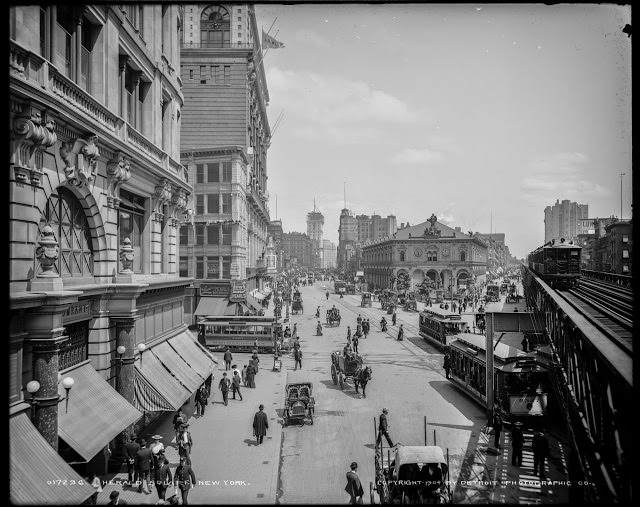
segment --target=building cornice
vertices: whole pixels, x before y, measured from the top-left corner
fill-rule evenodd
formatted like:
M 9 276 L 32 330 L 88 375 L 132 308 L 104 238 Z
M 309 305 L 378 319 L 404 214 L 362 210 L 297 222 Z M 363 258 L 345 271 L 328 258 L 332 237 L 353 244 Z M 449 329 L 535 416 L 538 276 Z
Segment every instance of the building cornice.
M 224 155 L 230 155 L 239 154 L 245 164 L 249 164 L 250 162 L 249 158 L 246 152 L 246 148 L 239 145 L 235 145 L 231 146 L 226 146 L 186 150 L 181 151 L 181 160 L 184 165 L 191 159 L 212 157 Z

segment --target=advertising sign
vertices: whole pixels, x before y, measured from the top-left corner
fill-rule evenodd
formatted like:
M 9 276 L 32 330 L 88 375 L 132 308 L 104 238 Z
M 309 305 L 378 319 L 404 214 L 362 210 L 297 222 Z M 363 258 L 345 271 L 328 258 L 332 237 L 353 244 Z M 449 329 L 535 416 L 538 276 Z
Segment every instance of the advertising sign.
M 200 286 L 200 296 L 207 296 L 218 297 L 223 298 L 229 296 L 229 285 L 227 281 L 223 283 L 202 283 Z
M 231 280 L 231 289 L 229 299 L 231 302 L 246 301 L 246 282 L 242 280 Z

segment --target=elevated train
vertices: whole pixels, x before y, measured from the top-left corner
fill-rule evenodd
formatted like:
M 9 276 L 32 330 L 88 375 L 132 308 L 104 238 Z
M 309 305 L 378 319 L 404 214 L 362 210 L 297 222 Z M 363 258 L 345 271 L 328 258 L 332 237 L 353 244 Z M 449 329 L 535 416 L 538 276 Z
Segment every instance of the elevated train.
M 538 248 L 529 254 L 528 259 L 529 268 L 547 284 L 554 289 L 566 289 L 578 286 L 581 274 L 581 253 L 582 247 L 573 243 L 573 241 L 567 241 L 562 237 L 559 241 L 553 240 Z

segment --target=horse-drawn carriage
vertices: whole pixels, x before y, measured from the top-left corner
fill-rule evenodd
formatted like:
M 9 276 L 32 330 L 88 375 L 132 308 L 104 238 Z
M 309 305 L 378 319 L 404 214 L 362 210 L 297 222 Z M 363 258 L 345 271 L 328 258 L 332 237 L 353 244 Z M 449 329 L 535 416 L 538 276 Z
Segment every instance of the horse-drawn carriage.
M 335 325 L 338 326 L 340 325 L 341 318 L 339 309 L 335 308 L 332 308 L 326 311 L 326 320 L 327 326 L 332 327 Z
M 403 307 L 405 311 L 417 311 L 417 302 L 414 294 L 412 293 L 408 293 L 405 298 L 403 303 Z
M 302 297 L 299 291 L 295 291 L 293 295 L 292 310 L 292 314 L 303 313 L 303 306 Z
M 359 392 L 358 386 L 362 387 L 363 395 L 366 399 L 366 384 L 371 378 L 372 372 L 370 366 L 363 366 L 363 361 L 362 357 L 355 353 L 344 355 L 343 351 L 334 351 L 331 355 L 331 374 L 334 385 L 340 384 L 341 389 L 344 390 L 345 380 L 349 378 L 353 380 L 356 392 Z
M 398 294 L 395 292 L 388 289 L 385 289 L 380 297 L 382 310 L 386 310 L 388 314 L 392 314 L 394 310 L 397 306 L 398 298 Z
M 371 307 L 372 305 L 372 294 L 369 292 L 363 292 L 361 296 L 361 307 Z
M 290 372 L 287 372 L 287 379 L 285 387 L 285 397 L 283 413 L 283 425 L 287 426 L 291 420 L 298 420 L 303 426 L 306 419 L 310 419 L 310 423 L 313 424 L 313 416 L 315 408 L 315 400 L 313 396 L 313 383 L 309 380 L 307 375 L 300 372 Z

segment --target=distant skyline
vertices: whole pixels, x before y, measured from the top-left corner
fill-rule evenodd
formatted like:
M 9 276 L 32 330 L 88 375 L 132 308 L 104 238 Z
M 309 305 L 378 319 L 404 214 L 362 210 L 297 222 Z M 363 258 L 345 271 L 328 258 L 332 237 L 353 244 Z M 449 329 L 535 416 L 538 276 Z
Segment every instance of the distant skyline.
M 623 171 L 623 217 L 631 217 L 631 86 L 630 39 L 622 30 L 630 20 L 630 6 L 583 4 L 552 5 L 532 4 L 311 4 L 303 5 L 256 4 L 258 25 L 269 30 L 286 47 L 267 51 L 264 62 L 270 98 L 268 113 L 272 129 L 281 111 L 285 113 L 273 136 L 267 159 L 271 216 L 282 220 L 284 231 L 306 231 L 306 215 L 315 206 L 325 216 L 324 237 L 337 244 L 340 211 L 343 207 L 343 185 L 346 181 L 347 207 L 355 214 L 396 215 L 397 221 L 418 224 L 434 213 L 444 224 L 482 233 L 495 232 L 503 232 L 512 253 L 520 258 L 544 242 L 544 208 L 564 199 L 589 205 L 590 217 L 620 215 L 620 175 Z

